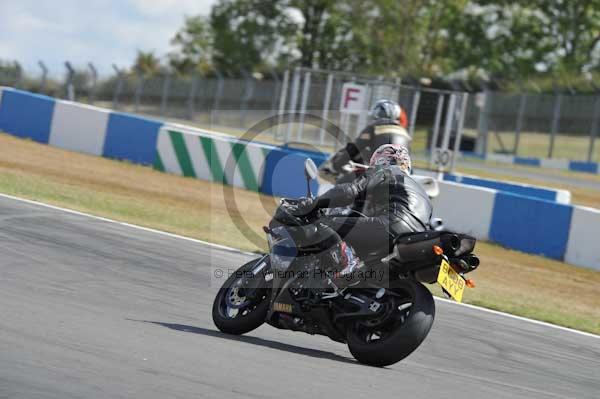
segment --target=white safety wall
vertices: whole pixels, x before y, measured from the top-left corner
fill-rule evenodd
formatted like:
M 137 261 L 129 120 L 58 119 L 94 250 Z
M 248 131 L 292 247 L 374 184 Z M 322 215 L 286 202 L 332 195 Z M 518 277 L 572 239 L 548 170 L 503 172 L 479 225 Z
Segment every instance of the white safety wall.
M 439 181 L 440 195 L 433 200 L 434 212 L 434 217 L 438 217 L 442 219 L 446 228 L 460 232 L 470 234 L 479 239 L 488 240 L 493 213 L 496 190 L 443 181 Z
M 596 244 L 599 238 L 598 233 L 600 226 L 600 210 L 585 207 L 575 206 L 573 210 L 567 247 L 565 255 L 565 261 L 577 265 L 582 265 L 600 270 L 600 252 Z
M 77 103 L 62 101 L 56 101 L 51 126 L 49 140 L 49 144 L 55 146 L 75 151 L 101 156 L 102 154 L 110 111 L 109 110 Z

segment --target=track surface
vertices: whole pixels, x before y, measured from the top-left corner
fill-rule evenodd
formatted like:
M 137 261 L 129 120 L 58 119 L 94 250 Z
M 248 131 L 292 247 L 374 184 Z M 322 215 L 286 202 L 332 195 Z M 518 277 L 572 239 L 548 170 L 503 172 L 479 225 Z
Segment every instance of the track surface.
M 249 257 L 189 241 L 0 197 L 0 397 L 72 398 L 81 397 L 199 398 L 252 397 L 304 398 L 309 397 L 511 398 L 518 397 L 597 398 L 600 391 L 600 339 L 478 310 L 438 301 L 436 322 L 427 340 L 418 351 L 400 363 L 385 369 L 362 366 L 354 361 L 344 345 L 321 338 L 264 326 L 241 338 L 220 334 L 211 323 L 210 309 L 216 286 L 210 283 L 211 267 L 235 267 Z

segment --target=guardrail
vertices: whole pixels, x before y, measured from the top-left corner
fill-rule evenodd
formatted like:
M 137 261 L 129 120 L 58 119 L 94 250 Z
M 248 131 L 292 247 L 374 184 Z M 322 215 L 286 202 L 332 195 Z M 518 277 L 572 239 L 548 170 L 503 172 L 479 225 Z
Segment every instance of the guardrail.
M 0 130 L 18 136 L 67 149 L 154 166 L 158 170 L 232 185 L 276 196 L 298 197 L 305 194 L 305 182 L 301 172 L 304 159 L 310 157 L 320 164 L 327 156 L 323 154 L 241 140 L 212 132 L 159 122 L 135 116 L 33 94 L 17 90 L 4 88 L 0 90 Z M 600 254 L 589 242 L 600 234 L 600 211 L 473 185 L 442 181 L 439 197 L 434 200 L 435 215 L 443 218 L 447 227 L 524 252 L 542 255 L 574 264 L 600 270 Z

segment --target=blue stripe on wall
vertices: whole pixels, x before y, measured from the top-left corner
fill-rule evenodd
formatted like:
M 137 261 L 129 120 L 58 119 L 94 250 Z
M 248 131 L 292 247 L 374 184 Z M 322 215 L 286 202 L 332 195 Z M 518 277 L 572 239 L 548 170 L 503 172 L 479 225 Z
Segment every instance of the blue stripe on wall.
M 519 157 L 515 157 L 514 159 L 514 163 L 517 164 L 533 166 L 539 166 L 542 164 L 541 163 L 540 159 L 536 158 Z
M 569 164 L 569 170 L 584 172 L 591 173 L 598 173 L 598 164 L 593 162 L 575 161 L 570 161 Z
M 304 163 L 307 158 L 313 159 L 318 166 L 328 158 L 326 154 L 318 153 L 310 151 L 302 151 L 294 149 L 282 148 L 271 149 L 266 159 L 261 192 L 269 195 L 293 198 L 298 198 L 307 195 L 306 182 L 304 175 Z M 316 192 L 318 185 L 314 181 L 311 185 L 311 191 Z
M 464 176 L 460 176 L 449 174 L 444 174 L 444 180 L 456 182 L 475 186 L 484 187 L 515 194 L 552 201 L 556 201 L 557 192 L 554 190 L 547 189 L 531 186 L 527 186 L 486 179 L 481 179 Z
M 41 143 L 48 143 L 52 120 L 55 102 L 53 98 L 22 91 L 10 89 L 4 89 L 2 92 L 2 99 L 0 103 L 0 130 L 24 138 L 29 138 Z
M 156 144 L 159 130 L 163 123 L 123 113 L 111 113 L 109 117 L 106 136 L 104 145 L 103 156 L 112 158 L 128 160 L 135 163 L 148 164 L 153 164 L 156 156 Z
M 568 240 L 572 211 L 572 206 L 560 204 L 542 200 L 536 200 L 522 196 L 500 192 L 496 195 L 490 231 L 490 240 L 511 248 L 534 254 L 538 254 L 560 260 L 564 257 Z

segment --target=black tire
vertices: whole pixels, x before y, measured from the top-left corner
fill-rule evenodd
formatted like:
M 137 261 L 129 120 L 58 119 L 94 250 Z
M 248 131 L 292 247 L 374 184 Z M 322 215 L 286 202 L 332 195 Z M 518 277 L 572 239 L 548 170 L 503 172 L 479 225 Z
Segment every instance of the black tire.
M 403 280 L 393 283 L 393 289 L 401 290 L 411 295 L 412 304 L 403 322 L 395 327 L 384 339 L 369 342 L 364 338 L 364 333 L 356 323 L 349 326 L 347 330 L 347 344 L 352 355 L 361 363 L 381 367 L 393 364 L 403 359 L 409 355 L 424 341 L 432 326 L 435 315 L 435 304 L 431 293 L 421 283 L 410 280 Z
M 265 297 L 258 303 L 254 302 L 249 304 L 247 308 L 243 308 L 242 310 L 250 309 L 249 313 L 238 315 L 231 317 L 226 314 L 226 297 L 229 293 L 230 288 L 240 279 L 235 275 L 239 273 L 234 273 L 228 278 L 220 289 L 215 298 L 213 304 L 212 313 L 213 321 L 217 328 L 224 333 L 238 335 L 244 334 L 257 328 L 264 323 L 268 311 L 269 303 L 268 290 L 265 288 Z M 241 266 L 237 271 L 240 272 L 251 270 L 255 265 L 258 260 L 263 258 L 258 258 Z

